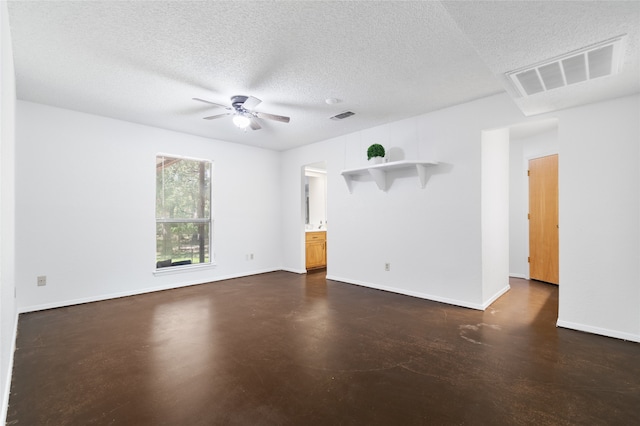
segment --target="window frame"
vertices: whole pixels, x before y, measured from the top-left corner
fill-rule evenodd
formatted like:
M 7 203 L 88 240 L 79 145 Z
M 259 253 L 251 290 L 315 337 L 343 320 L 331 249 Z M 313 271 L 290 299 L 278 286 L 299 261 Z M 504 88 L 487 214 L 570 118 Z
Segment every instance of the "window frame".
M 155 193 L 154 200 L 156 199 L 158 190 L 157 185 L 158 158 L 163 157 L 182 160 L 195 161 L 201 163 L 208 163 L 210 172 L 209 175 L 209 218 L 158 218 L 157 200 L 154 203 L 154 227 L 156 230 L 159 223 L 183 223 L 208 224 L 209 258 L 208 262 L 163 267 L 157 268 L 157 245 L 158 241 L 156 236 L 155 241 L 156 251 L 153 275 L 163 275 L 211 268 L 216 266 L 214 251 L 213 231 L 214 223 L 213 175 L 214 173 L 214 161 L 210 159 L 206 159 L 180 155 L 171 154 L 163 152 L 155 153 L 154 159 L 156 164 L 155 174 L 154 178 L 156 182 L 154 186 Z

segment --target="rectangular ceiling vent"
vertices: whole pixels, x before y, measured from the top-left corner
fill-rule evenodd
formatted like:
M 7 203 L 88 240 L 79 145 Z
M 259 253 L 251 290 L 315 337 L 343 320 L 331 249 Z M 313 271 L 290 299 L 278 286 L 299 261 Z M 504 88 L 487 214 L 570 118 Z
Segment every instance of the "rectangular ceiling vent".
M 620 68 L 623 36 L 620 36 L 537 64 L 509 72 L 505 74 L 522 96 L 530 96 L 534 94 L 548 91 L 605 76 L 617 74 Z
M 350 111 L 346 111 L 329 118 L 332 120 L 341 120 L 349 117 L 354 115 L 355 113 Z

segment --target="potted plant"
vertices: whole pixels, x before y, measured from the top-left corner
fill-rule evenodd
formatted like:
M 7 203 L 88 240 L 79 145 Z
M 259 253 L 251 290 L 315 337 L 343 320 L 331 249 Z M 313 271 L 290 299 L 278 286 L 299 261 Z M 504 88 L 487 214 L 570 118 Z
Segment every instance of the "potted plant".
M 367 151 L 367 156 L 369 161 L 375 164 L 382 163 L 385 155 L 385 150 L 383 146 L 379 144 L 372 144 Z

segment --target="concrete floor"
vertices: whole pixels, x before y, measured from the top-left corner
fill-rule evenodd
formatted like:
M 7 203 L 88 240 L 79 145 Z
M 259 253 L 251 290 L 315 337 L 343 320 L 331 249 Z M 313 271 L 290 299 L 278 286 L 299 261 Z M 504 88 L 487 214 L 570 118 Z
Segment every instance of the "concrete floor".
M 488 425 L 640 424 L 640 344 L 556 328 L 558 287 L 512 278 L 510 291 L 483 312 L 326 280 L 323 273 L 305 275 L 277 272 L 251 277 L 21 315 L 7 422 L 12 425 L 421 425 L 425 424 Z

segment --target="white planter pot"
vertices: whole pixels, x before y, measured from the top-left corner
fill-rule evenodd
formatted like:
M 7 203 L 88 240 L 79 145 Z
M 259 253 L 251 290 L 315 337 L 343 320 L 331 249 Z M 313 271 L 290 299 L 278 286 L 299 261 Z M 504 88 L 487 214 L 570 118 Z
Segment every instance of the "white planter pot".
M 369 160 L 369 164 L 380 164 L 384 162 L 384 157 L 373 157 Z

